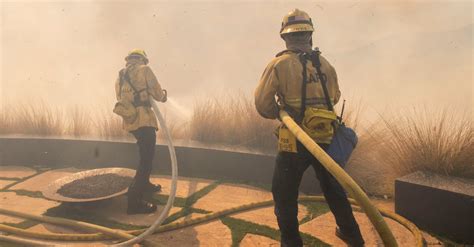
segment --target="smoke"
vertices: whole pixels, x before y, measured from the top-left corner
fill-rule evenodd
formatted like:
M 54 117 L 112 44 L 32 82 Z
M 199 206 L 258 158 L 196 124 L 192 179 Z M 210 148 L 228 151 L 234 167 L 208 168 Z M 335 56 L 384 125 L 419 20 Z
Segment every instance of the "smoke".
M 422 103 L 464 104 L 472 102 L 472 36 L 473 28 L 471 1 L 389 2 L 384 3 L 353 1 L 330 2 L 210 1 L 188 1 L 139 2 L 92 1 L 82 2 L 1 2 L 1 76 L 0 93 L 2 102 L 26 101 L 30 99 L 42 99 L 59 105 L 78 104 L 100 104 L 105 101 L 113 101 L 115 80 L 119 69 L 124 65 L 124 57 L 131 48 L 144 48 L 150 57 L 150 64 L 163 87 L 167 89 L 177 105 L 190 106 L 194 98 L 224 91 L 244 91 L 251 95 L 265 66 L 285 46 L 278 34 L 282 16 L 295 7 L 305 10 L 312 16 L 316 27 L 314 42 L 337 70 L 343 94 L 362 98 L 369 105 L 379 110 L 388 104 L 403 106 Z

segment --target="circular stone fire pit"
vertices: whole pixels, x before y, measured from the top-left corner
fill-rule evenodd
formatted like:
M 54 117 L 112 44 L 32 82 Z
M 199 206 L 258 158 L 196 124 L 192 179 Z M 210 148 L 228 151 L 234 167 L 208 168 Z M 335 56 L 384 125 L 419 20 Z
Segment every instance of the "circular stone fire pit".
M 104 168 L 79 172 L 57 180 L 53 182 L 42 192 L 45 197 L 52 200 L 63 202 L 88 202 L 102 200 L 122 195 L 126 193 L 128 188 L 132 181 L 135 174 L 135 170 L 124 168 Z

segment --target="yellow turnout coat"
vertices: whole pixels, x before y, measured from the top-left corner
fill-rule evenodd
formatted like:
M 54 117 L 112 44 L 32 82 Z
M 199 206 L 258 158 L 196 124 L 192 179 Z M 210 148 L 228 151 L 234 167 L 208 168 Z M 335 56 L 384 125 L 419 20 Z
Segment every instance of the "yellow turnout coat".
M 159 83 L 156 77 L 149 66 L 136 63 L 138 64 L 131 64 L 122 70 L 123 72 L 127 71 L 130 81 L 137 90 L 140 91 L 140 97 L 141 101 L 150 101 L 150 96 L 160 102 L 165 96 Z M 123 121 L 123 128 L 127 131 L 132 131 L 142 127 L 153 127 L 158 129 L 158 126 L 155 114 L 150 106 L 137 106 L 137 117 L 134 122 L 130 123 Z M 120 75 L 115 84 L 116 96 L 118 101 L 124 99 L 132 103 L 134 99 L 134 91 L 130 85 L 123 80 L 120 84 Z

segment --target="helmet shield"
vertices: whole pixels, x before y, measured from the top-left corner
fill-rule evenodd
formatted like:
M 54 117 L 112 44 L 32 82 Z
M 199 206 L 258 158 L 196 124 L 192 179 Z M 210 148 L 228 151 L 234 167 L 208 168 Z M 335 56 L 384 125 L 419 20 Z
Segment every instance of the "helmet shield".
M 145 64 L 148 64 L 149 60 L 148 61 L 147 55 L 144 50 L 138 49 L 133 49 L 133 50 L 129 52 L 125 59 L 127 61 L 131 58 L 140 58 L 144 60 Z
M 314 31 L 313 24 L 311 19 L 307 13 L 298 9 L 295 9 L 286 15 L 283 19 L 280 34 L 281 35 L 289 33 L 300 32 L 312 32 Z

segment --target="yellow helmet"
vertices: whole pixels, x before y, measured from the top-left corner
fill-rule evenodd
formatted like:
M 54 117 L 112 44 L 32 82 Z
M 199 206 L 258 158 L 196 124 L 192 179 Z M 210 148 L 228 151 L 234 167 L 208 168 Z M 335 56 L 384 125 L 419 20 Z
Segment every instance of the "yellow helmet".
M 135 57 L 139 57 L 143 59 L 146 65 L 149 61 L 147 55 L 144 50 L 140 49 L 134 49 L 130 51 L 125 59 L 126 61 L 130 58 Z
M 294 10 L 288 13 L 283 19 L 282 26 L 280 31 L 280 35 L 297 32 L 313 32 L 314 30 L 312 21 L 309 15 L 305 12 L 298 9 L 294 9 Z

